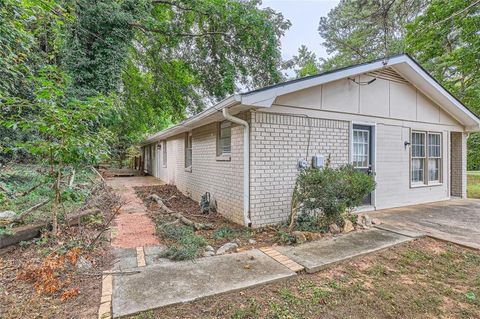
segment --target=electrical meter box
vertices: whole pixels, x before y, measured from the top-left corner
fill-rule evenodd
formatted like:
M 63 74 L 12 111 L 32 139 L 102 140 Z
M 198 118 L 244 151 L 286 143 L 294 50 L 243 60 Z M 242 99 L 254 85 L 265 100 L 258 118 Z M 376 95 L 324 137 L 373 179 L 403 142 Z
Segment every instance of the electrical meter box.
M 324 156 L 322 155 L 314 155 L 312 158 L 312 167 L 315 168 L 320 169 L 324 167 Z

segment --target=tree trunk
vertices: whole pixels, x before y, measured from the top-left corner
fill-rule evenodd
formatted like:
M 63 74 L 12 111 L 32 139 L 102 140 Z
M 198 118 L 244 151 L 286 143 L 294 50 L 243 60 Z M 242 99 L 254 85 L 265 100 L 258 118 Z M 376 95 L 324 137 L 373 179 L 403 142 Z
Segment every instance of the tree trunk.
M 60 185 L 62 174 L 61 170 L 63 165 L 59 164 L 57 174 L 57 178 L 56 180 L 54 190 L 55 188 L 55 197 L 53 209 L 52 231 L 52 232 L 54 236 L 56 236 L 58 232 L 58 207 L 60 203 L 61 199 L 60 189 Z

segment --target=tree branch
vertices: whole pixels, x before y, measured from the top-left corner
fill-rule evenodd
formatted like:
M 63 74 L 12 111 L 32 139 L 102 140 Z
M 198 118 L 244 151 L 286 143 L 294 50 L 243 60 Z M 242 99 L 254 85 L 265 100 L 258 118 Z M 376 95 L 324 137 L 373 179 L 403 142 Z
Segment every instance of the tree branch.
M 220 31 L 207 31 L 200 33 L 187 33 L 183 32 L 177 33 L 170 33 L 164 30 L 146 27 L 142 25 L 136 23 L 132 23 L 131 26 L 139 29 L 145 32 L 161 33 L 162 34 L 169 36 L 191 37 L 204 37 L 216 35 L 221 35 L 229 37 L 231 36 L 228 33 Z
M 184 11 L 190 11 L 198 13 L 204 15 L 208 15 L 208 14 L 204 12 L 190 7 L 186 7 L 182 5 L 175 1 L 157 0 L 153 0 L 152 3 L 153 4 L 162 4 L 172 6 Z

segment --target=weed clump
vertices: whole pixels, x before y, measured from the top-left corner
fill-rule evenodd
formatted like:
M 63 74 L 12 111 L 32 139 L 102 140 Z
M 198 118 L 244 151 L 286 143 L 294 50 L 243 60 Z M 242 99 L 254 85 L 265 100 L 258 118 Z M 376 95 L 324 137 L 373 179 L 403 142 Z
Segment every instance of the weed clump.
M 207 240 L 203 237 L 195 234 L 193 227 L 182 225 L 178 226 L 174 225 L 159 226 L 159 231 L 163 237 L 173 242 L 173 243 L 161 256 L 173 260 L 192 260 L 198 257 L 199 255 L 208 244 Z

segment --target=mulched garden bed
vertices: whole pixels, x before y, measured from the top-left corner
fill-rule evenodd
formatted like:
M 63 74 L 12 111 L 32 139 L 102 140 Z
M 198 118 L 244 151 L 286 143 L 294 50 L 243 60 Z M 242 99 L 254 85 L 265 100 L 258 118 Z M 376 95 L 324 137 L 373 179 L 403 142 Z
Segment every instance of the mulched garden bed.
M 218 213 L 211 212 L 208 214 L 202 214 L 198 203 L 183 194 L 174 185 L 159 185 L 155 186 L 135 187 L 137 195 L 142 199 L 149 210 L 151 217 L 156 221 L 157 226 L 163 222 L 169 222 L 168 216 L 162 213 L 158 204 L 153 201 L 147 200 L 148 196 L 154 194 L 158 195 L 167 207 L 176 212 L 180 212 L 186 217 L 194 222 L 203 223 L 208 223 L 213 225 L 213 229 L 207 230 L 199 230 L 195 232 L 196 235 L 203 236 L 212 247 L 217 248 L 228 242 L 234 240 L 238 243 L 240 243 L 238 251 L 246 250 L 254 248 L 268 246 L 279 243 L 279 227 L 267 227 L 255 229 L 251 229 L 241 226 L 230 221 Z M 160 237 L 163 243 L 169 243 L 165 238 Z
M 195 257 L 201 257 L 201 248 L 208 244 L 216 250 L 226 243 L 236 243 L 239 247 L 228 252 L 237 252 L 262 247 L 276 245 L 289 245 L 299 243 L 298 232 L 302 238 L 301 242 L 333 236 L 328 231 L 328 227 L 324 231 L 307 228 L 312 226 L 312 221 L 304 220 L 302 225 L 308 229 L 296 229 L 301 231 L 290 232 L 285 225 L 270 226 L 252 229 L 241 226 L 230 221 L 218 213 L 211 212 L 207 214 L 202 214 L 199 204 L 182 193 L 173 185 L 140 186 L 135 188 L 137 195 L 142 199 L 157 227 L 157 233 L 161 242 L 169 247 L 176 246 L 187 246 L 193 243 L 200 246 Z M 165 228 L 171 228 L 169 225 L 175 222 L 175 218 L 164 212 L 158 203 L 148 197 L 153 194 L 158 196 L 166 207 L 175 212 L 178 212 L 193 222 L 213 225 L 212 229 L 201 229 L 193 232 L 193 228 L 186 234 L 185 229 L 175 230 Z M 356 224 L 355 228 L 351 225 L 351 231 L 359 227 Z M 191 259 L 184 256 L 177 259 Z M 182 223 L 176 223 L 177 227 Z

